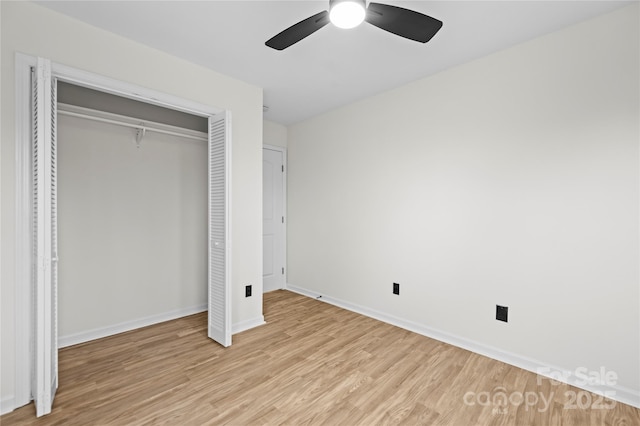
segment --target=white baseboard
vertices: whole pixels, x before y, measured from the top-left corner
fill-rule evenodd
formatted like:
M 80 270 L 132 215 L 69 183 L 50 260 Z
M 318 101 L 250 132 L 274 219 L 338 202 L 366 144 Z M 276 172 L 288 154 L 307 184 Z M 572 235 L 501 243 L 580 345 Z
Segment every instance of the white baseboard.
M 255 318 L 239 322 L 232 325 L 232 334 L 236 334 L 262 325 L 266 324 L 265 320 L 263 315 L 259 315 L 261 316 Z
M 106 327 L 100 328 L 65 336 L 60 336 L 58 342 L 58 347 L 62 348 L 102 338 L 167 321 L 206 311 L 208 307 L 205 305 L 195 307 L 177 310 L 121 323 Z M 235 334 L 266 324 L 262 315 L 255 318 L 239 322 L 232 325 L 232 334 Z
M 617 385 L 609 386 L 584 384 L 584 380 L 568 369 L 565 369 L 505 351 L 498 348 L 460 337 L 366 307 L 317 293 L 295 285 L 287 284 L 286 289 L 293 292 L 343 308 L 416 333 L 491 358 L 558 381 L 598 394 L 605 392 L 609 398 L 625 404 L 640 408 L 640 391 Z M 540 373 L 546 371 L 551 374 Z
M 13 411 L 13 410 L 18 407 L 15 407 L 14 398 L 12 394 L 11 396 L 5 397 L 0 400 L 0 415 L 3 415 Z
M 124 322 L 110 326 L 94 329 L 79 333 L 59 337 L 58 342 L 58 347 L 62 348 L 98 339 L 144 327 L 198 313 L 206 311 L 207 305 L 200 305 L 194 307 L 181 309 Z

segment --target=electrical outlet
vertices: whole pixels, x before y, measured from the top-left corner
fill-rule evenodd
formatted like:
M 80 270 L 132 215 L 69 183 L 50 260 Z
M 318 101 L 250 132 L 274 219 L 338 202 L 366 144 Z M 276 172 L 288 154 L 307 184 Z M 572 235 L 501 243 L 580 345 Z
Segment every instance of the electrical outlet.
M 250 297 L 252 294 L 252 287 L 251 285 L 247 285 L 246 287 L 245 285 L 245 297 Z
M 508 322 L 508 307 L 504 306 L 496 305 L 496 320 L 502 321 L 504 322 Z
M 400 294 L 400 284 L 398 283 L 393 283 L 393 294 L 398 295 Z

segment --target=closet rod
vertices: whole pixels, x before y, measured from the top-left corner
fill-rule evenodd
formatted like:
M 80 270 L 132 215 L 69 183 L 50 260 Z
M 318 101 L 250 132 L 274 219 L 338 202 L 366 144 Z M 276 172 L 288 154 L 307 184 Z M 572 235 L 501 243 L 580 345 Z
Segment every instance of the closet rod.
M 87 119 L 110 124 L 120 125 L 126 127 L 132 128 L 175 136 L 196 140 L 201 141 L 208 141 L 207 137 L 203 136 L 197 136 L 184 133 L 146 126 L 147 125 L 129 123 L 122 121 L 98 117 L 86 114 L 58 109 L 58 114 Z

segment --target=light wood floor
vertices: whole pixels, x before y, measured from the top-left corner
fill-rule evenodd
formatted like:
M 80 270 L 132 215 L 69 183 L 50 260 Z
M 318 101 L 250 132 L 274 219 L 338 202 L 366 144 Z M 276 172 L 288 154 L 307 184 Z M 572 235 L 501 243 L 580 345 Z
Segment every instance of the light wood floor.
M 206 338 L 206 315 L 200 314 L 60 350 L 60 385 L 52 414 L 36 421 L 33 403 L 0 418 L 0 424 L 75 425 L 233 425 L 288 424 L 369 425 L 401 423 L 411 425 L 640 425 L 640 410 L 617 402 L 613 408 L 604 408 L 613 402 L 588 394 L 592 404 L 600 401 L 602 409 L 570 409 L 565 392 L 584 391 L 544 379 L 539 383 L 536 375 L 491 359 L 286 291 L 265 294 L 265 316 L 268 324 L 235 336 L 232 347 L 225 349 Z M 500 405 L 487 402 L 502 392 L 514 402 Z M 532 405 L 534 394 L 551 401 L 548 406 L 541 400 Z M 520 395 L 528 397 L 531 404 L 522 401 Z M 581 404 L 585 405 L 588 396 L 582 395 Z

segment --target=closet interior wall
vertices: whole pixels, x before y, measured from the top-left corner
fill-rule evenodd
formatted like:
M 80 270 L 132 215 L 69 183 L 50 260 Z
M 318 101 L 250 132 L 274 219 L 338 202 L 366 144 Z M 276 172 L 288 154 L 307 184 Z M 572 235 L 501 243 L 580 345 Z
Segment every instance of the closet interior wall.
M 59 112 L 58 117 L 58 138 L 59 278 L 59 345 L 66 346 L 156 322 L 206 310 L 207 298 L 207 137 L 200 140 L 148 131 L 142 136 L 136 128 L 71 116 Z M 67 84 L 59 83 L 59 103 L 75 105 L 206 132 L 207 119 Z

